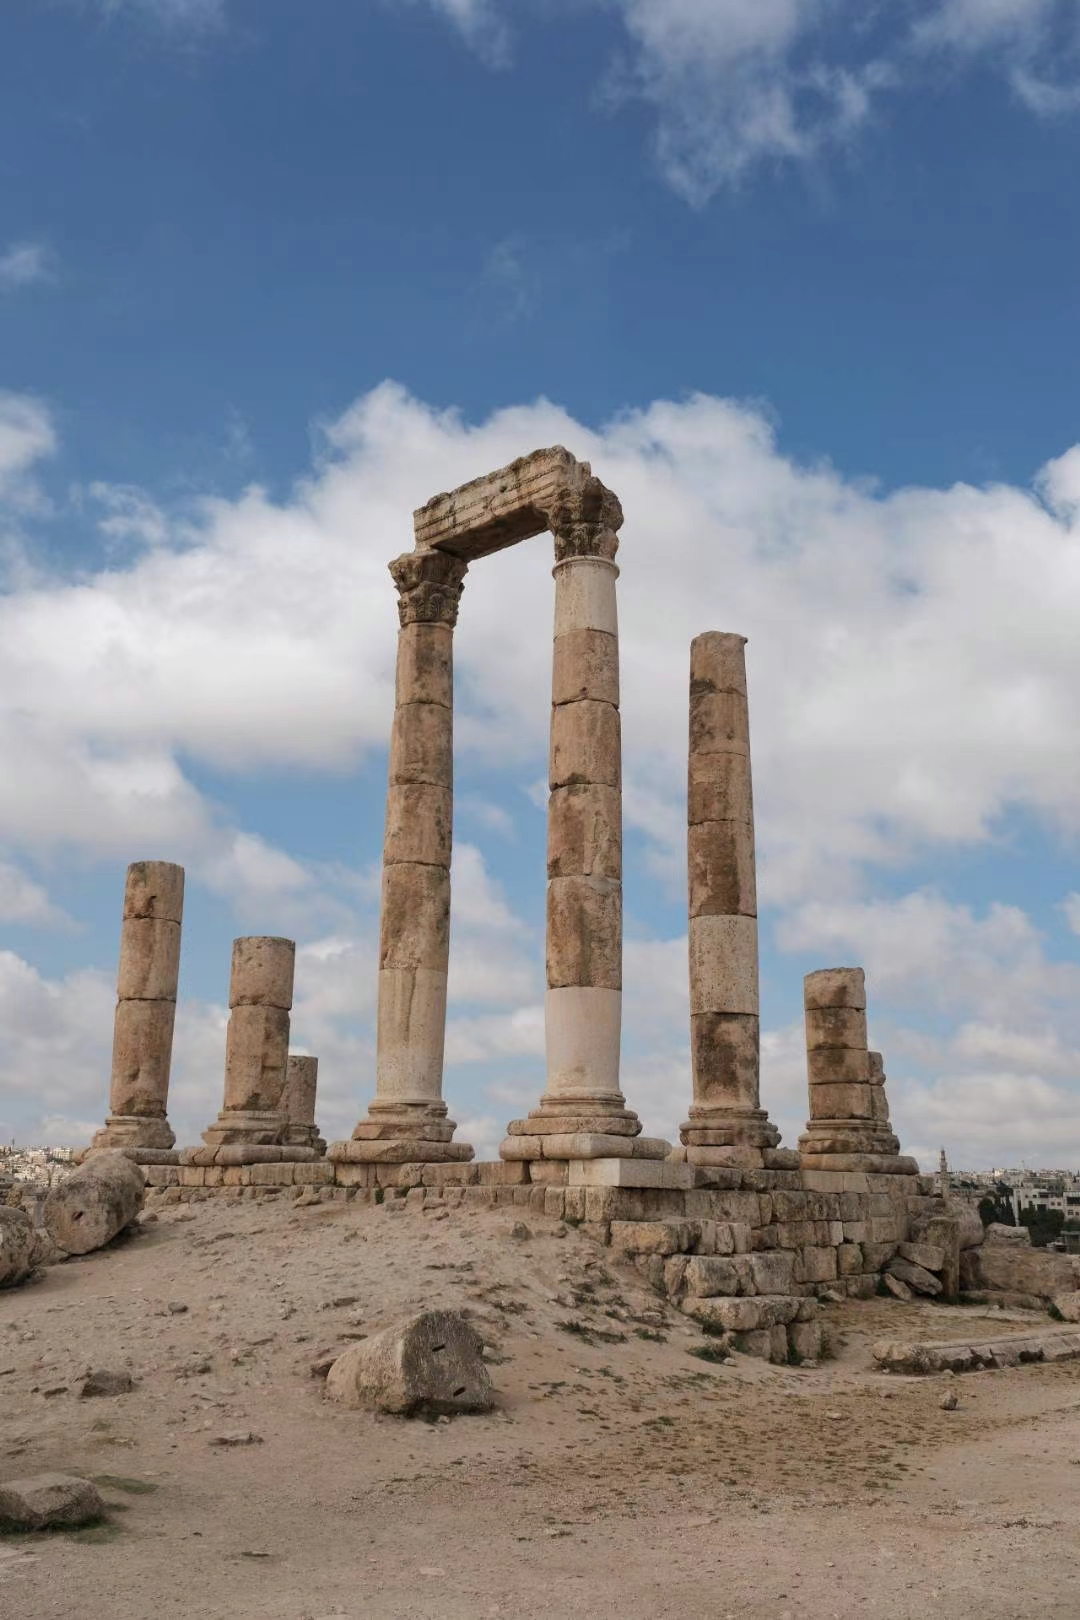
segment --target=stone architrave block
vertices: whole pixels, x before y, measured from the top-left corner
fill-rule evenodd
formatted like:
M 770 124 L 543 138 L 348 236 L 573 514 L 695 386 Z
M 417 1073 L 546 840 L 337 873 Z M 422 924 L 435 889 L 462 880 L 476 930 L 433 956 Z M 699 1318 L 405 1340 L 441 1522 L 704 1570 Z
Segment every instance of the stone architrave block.
M 471 561 L 539 534 L 549 527 L 549 513 L 565 496 L 565 491 L 585 486 L 591 471 L 587 463 L 580 463 L 561 445 L 535 451 L 500 469 L 433 498 L 413 514 L 417 550 L 443 549 Z

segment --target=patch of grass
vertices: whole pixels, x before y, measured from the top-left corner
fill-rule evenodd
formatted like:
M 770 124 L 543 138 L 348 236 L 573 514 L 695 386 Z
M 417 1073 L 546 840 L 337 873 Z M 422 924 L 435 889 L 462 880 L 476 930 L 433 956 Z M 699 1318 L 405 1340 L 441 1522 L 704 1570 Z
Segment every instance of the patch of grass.
M 650 1328 L 642 1327 L 636 1327 L 634 1331 L 635 1336 L 642 1340 L 663 1344 L 668 1342 L 666 1334 Z
M 689 1348 L 689 1354 L 699 1359 L 712 1363 L 722 1363 L 727 1361 L 729 1352 L 726 1346 L 706 1344 Z
M 600 1329 L 578 1319 L 571 1318 L 557 1321 L 555 1325 L 560 1330 L 577 1337 L 590 1344 L 598 1342 L 609 1343 L 626 1343 L 627 1335 L 621 1332 L 616 1332 Z
M 385 1200 L 385 1189 L 381 1187 L 376 1187 L 374 1195 L 374 1203 L 381 1205 Z
M 1055 1303 L 1051 1302 L 1047 1308 L 1047 1313 L 1052 1320 L 1060 1322 L 1065 1321 L 1065 1317 Z
M 105 1473 L 92 1476 L 92 1481 L 99 1486 L 118 1490 L 131 1495 L 140 1495 L 153 1493 L 160 1487 L 155 1483 L 140 1479 Z

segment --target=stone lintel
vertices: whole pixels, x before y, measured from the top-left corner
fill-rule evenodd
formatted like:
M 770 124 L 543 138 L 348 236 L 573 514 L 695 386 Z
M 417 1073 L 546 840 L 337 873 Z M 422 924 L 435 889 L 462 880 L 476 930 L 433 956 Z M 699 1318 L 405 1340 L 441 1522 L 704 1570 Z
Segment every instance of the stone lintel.
M 414 513 L 414 531 L 417 550 L 445 550 L 470 562 L 548 530 L 548 513 L 566 488 L 591 475 L 589 467 L 560 445 L 533 452 L 492 473 L 473 480 L 452 491 L 435 496 Z

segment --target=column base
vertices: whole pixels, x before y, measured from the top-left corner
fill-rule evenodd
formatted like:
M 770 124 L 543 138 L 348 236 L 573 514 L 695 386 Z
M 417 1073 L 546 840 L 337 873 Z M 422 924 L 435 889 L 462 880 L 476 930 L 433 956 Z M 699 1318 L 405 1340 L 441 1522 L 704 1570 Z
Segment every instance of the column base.
M 553 1094 L 542 1098 L 538 1107 L 524 1119 L 511 1121 L 499 1150 L 503 1160 L 623 1158 L 662 1159 L 670 1153 L 670 1143 L 641 1136 L 642 1126 L 637 1114 L 626 1107 L 621 1093 Z
M 369 1105 L 368 1115 L 357 1124 L 349 1142 L 332 1143 L 326 1155 L 333 1162 L 368 1163 L 437 1163 L 470 1161 L 475 1154 L 471 1145 L 452 1141 L 457 1123 L 447 1118 L 447 1103 L 438 1100 L 404 1101 L 400 1100 L 381 1102 L 377 1098 Z
M 802 1165 L 805 1169 L 914 1175 L 919 1173 L 917 1162 L 912 1158 L 900 1155 L 898 1138 L 880 1122 L 855 1120 L 816 1120 L 810 1122 L 798 1145 Z
M 208 1147 L 215 1148 L 232 1145 L 280 1145 L 284 1133 L 288 1126 L 287 1118 L 276 1111 L 257 1111 L 223 1109 L 215 1122 L 202 1133 L 202 1140 Z
M 747 1107 L 715 1107 L 695 1105 L 690 1108 L 690 1117 L 680 1128 L 680 1140 L 687 1149 L 724 1148 L 737 1147 L 761 1151 L 775 1149 L 780 1141 L 780 1130 L 770 1120 L 766 1110 Z
M 168 1151 L 174 1148 L 176 1137 L 165 1116 L 120 1115 L 107 1117 L 105 1126 L 93 1135 L 91 1149 L 133 1149 L 159 1151 Z
M 319 1156 L 325 1156 L 327 1143 L 319 1136 L 317 1125 L 302 1125 L 291 1123 L 283 1134 L 282 1139 L 283 1145 L 308 1147 L 315 1151 Z

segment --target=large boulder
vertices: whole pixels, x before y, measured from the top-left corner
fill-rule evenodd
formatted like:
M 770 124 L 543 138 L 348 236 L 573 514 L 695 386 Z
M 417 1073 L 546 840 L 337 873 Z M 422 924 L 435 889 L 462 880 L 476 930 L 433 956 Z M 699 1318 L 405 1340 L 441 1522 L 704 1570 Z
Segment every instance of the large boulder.
M 961 1258 L 961 1280 L 963 1288 L 970 1292 L 997 1292 L 1029 1296 L 1049 1303 L 1058 1296 L 1077 1290 L 1077 1267 L 1069 1256 L 1012 1242 L 987 1242 L 979 1248 L 965 1251 Z
M 364 1408 L 403 1416 L 447 1414 L 485 1410 L 492 1405 L 493 1395 L 489 1371 L 482 1358 L 483 1340 L 457 1311 L 431 1311 L 418 1314 L 351 1347 L 333 1362 L 326 1379 L 325 1396 L 349 1408 Z
M 97 1488 L 90 1480 L 53 1473 L 27 1477 L 0 1484 L 0 1527 L 10 1530 L 30 1531 L 57 1528 L 74 1528 L 102 1519 L 106 1512 L 105 1504 Z
M 887 1274 L 899 1279 L 916 1292 L 923 1295 L 934 1296 L 942 1292 L 942 1282 L 923 1266 L 916 1264 L 897 1255 L 888 1263 Z
M 77 1170 L 51 1188 L 44 1202 L 43 1219 L 47 1231 L 59 1249 L 70 1255 L 82 1255 L 104 1246 L 135 1219 L 142 1209 L 145 1196 L 145 1175 L 141 1168 L 119 1151 L 94 1152 Z
M 14 1286 L 27 1280 L 44 1259 L 45 1246 L 38 1235 L 28 1214 L 20 1208 L 0 1206 L 0 1287 Z
M 1010 1226 L 1004 1223 L 994 1222 L 985 1227 L 984 1242 L 1000 1244 L 1004 1243 L 1018 1245 L 1026 1248 L 1031 1246 L 1031 1238 L 1030 1229 L 1025 1226 Z

